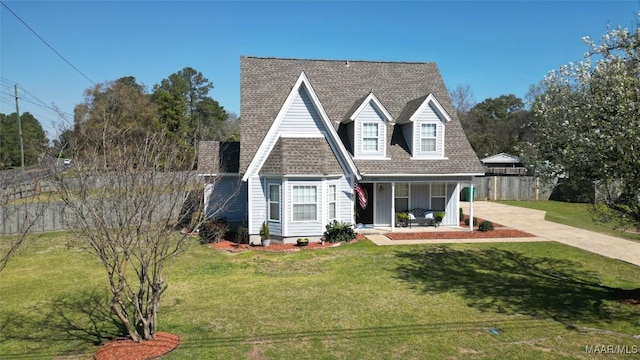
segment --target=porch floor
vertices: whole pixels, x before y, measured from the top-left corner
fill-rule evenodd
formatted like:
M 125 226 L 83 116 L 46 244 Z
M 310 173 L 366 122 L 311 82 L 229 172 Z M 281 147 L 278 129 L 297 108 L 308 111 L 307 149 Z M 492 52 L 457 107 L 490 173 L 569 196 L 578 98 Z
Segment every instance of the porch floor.
M 414 226 L 410 227 L 395 227 L 393 232 L 416 233 L 431 232 L 469 232 L 469 227 L 451 226 L 440 226 L 436 227 L 432 226 Z M 390 226 L 377 226 L 372 228 L 367 228 L 355 229 L 355 233 L 368 234 L 383 234 L 388 233 L 392 231 Z

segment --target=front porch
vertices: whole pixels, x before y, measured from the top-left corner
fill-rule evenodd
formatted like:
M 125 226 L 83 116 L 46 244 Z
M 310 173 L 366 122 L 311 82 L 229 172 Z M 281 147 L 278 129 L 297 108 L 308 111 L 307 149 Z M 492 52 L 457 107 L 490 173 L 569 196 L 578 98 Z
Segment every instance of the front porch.
M 459 217 L 461 207 L 465 214 L 473 214 L 473 203 L 463 204 L 460 200 L 460 191 L 462 187 L 472 183 L 473 177 L 443 177 L 420 177 L 397 179 L 381 179 L 375 178 L 363 179 L 359 184 L 366 196 L 365 207 L 361 206 L 362 202 L 355 198 L 355 223 L 358 230 L 367 231 L 373 230 L 388 229 L 387 232 L 408 231 L 422 232 L 427 231 L 470 231 L 469 227 L 464 228 L 460 227 Z M 424 213 L 429 213 L 431 220 L 436 212 L 444 212 L 444 217 L 437 228 L 433 226 L 424 226 L 424 221 L 419 225 L 420 221 L 412 222 L 412 228 L 400 228 L 397 214 L 402 212 L 412 212 L 415 217 L 420 212 L 421 220 L 425 217 Z

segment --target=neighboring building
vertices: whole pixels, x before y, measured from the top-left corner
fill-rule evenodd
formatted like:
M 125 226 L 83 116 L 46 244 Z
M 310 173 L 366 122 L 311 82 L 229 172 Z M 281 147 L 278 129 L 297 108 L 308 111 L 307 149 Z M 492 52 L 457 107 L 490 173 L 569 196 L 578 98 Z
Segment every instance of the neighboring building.
M 489 176 L 496 175 L 527 175 L 527 169 L 518 157 L 504 153 L 497 154 L 480 160 L 485 167 L 485 175 Z
M 231 221 L 244 221 L 252 240 L 256 238 L 263 220 L 269 223 L 272 237 L 293 243 L 297 237 L 319 238 L 331 220 L 374 226 L 395 227 L 395 213 L 415 208 L 447 212 L 442 225 L 458 225 L 460 185 L 472 183 L 474 176 L 484 175 L 484 169 L 467 140 L 435 63 L 314 60 L 241 57 L 241 140 L 239 154 L 223 150 L 230 145 L 207 142 L 201 143 L 199 171 L 206 179 L 205 204 L 207 216 L 226 217 Z M 234 190 L 237 194 L 224 212 L 215 214 L 218 201 Z M 367 196 L 365 207 L 354 190 L 357 184 Z M 215 168 L 222 163 L 224 170 Z

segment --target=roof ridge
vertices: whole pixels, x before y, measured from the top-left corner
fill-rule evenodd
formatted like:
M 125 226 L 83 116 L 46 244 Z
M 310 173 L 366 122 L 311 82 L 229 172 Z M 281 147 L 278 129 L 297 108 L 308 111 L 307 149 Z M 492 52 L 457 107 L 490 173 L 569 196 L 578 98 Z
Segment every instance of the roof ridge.
M 244 55 L 240 58 L 255 59 L 285 60 L 308 61 L 326 62 L 357 63 L 371 63 L 394 64 L 415 64 L 419 65 L 430 64 L 434 65 L 438 64 L 434 61 L 427 61 L 423 62 L 415 61 L 395 61 L 373 60 L 362 60 L 340 59 L 321 59 L 303 58 L 281 57 L 273 57 L 265 56 L 267 57 L 255 56 L 244 56 Z

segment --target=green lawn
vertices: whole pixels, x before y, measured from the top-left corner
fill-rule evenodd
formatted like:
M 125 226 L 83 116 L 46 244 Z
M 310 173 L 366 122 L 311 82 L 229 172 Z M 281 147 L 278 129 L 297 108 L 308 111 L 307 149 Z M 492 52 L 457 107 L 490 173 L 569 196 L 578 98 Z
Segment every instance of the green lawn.
M 640 308 L 617 302 L 613 288 L 640 288 L 640 272 L 634 266 L 552 242 L 438 246 L 434 245 L 380 247 L 364 241 L 323 250 L 307 250 L 295 253 L 269 253 L 250 251 L 233 255 L 196 244 L 170 266 L 169 287 L 161 306 L 159 330 L 181 335 L 183 344 L 165 359 L 419 359 L 466 358 L 489 359 L 592 358 L 585 353 L 585 346 L 608 344 L 640 347 L 640 339 L 632 337 L 640 332 Z M 119 329 L 106 306 L 106 281 L 99 262 L 87 254 L 66 246 L 70 235 L 62 232 L 37 236 L 0 274 L 0 359 L 48 359 L 66 356 L 89 359 L 100 344 L 119 335 Z
M 546 211 L 546 220 L 558 223 L 615 236 L 637 241 L 640 241 L 640 233 L 637 233 L 634 228 L 624 230 L 614 229 L 612 223 L 605 223 L 598 221 L 593 215 L 591 211 L 592 205 L 581 203 L 572 203 L 556 201 L 496 201 L 496 202 L 510 205 L 540 210 Z

